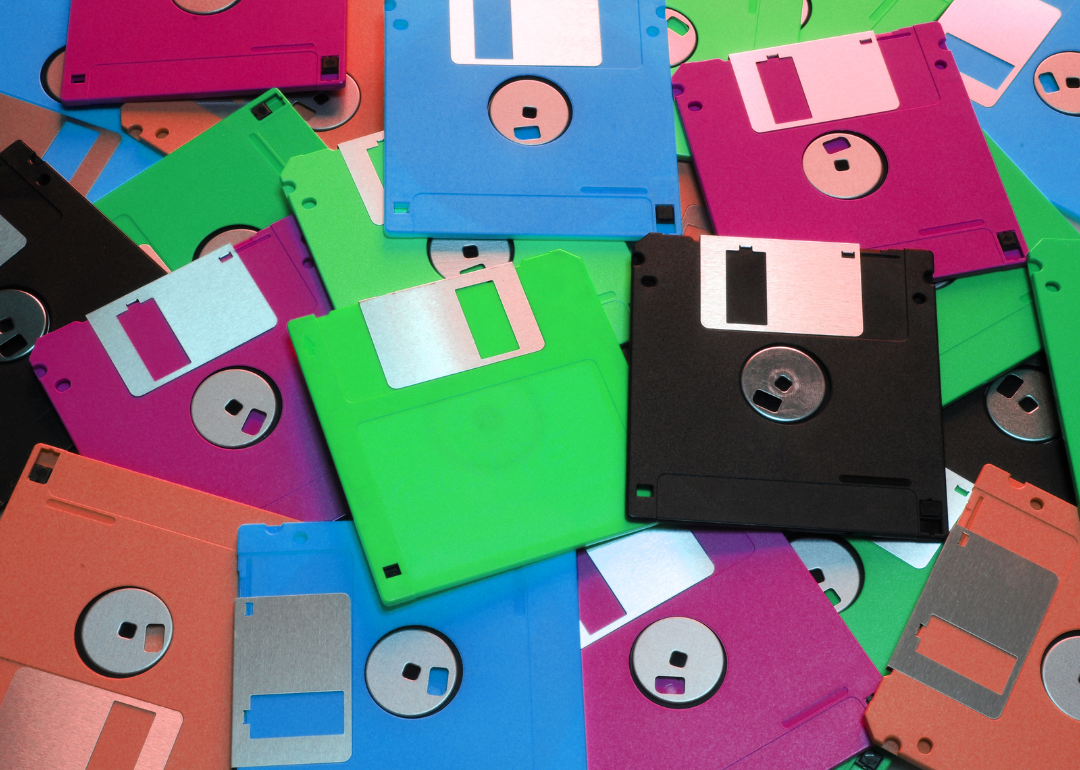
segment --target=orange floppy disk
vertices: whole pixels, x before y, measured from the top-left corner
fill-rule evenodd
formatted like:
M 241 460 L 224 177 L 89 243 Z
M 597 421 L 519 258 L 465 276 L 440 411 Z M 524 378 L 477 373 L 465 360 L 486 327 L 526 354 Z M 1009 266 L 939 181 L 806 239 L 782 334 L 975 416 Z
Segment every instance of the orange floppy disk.
M 888 666 L 892 669 L 879 686 L 865 715 L 872 741 L 916 765 L 937 770 L 968 768 L 1011 770 L 1022 767 L 1077 767 L 1080 762 L 1080 564 L 1077 559 L 1080 530 L 1077 508 L 1031 485 L 1015 481 L 1004 471 L 987 464 L 980 474 L 963 513 L 952 529 Z
M 289 519 L 67 452 L 37 445 L 0 520 L 0 766 L 6 770 L 177 770 L 229 768 L 230 755 L 233 607 L 238 590 L 236 544 L 238 526 L 251 523 L 282 524 Z

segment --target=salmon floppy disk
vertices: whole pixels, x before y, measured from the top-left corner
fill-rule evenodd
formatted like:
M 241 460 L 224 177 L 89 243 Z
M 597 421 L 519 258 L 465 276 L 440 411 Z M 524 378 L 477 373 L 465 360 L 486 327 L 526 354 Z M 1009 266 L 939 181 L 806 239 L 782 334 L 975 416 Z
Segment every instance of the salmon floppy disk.
M 0 765 L 7 770 L 147 770 L 229 767 L 233 604 L 236 593 L 236 530 L 243 524 L 281 525 L 288 519 L 40 444 L 31 454 L 15 492 L 0 521 Z
M 88 322 L 71 324 L 41 338 L 31 358 L 47 391 L 81 454 L 302 520 L 333 520 L 348 513 L 285 327 L 291 319 L 308 314 L 325 314 L 331 308 L 294 220 L 288 218 L 234 247 L 227 246 L 88 314 Z
M 795 756 L 800 769 L 826 770 L 870 747 L 861 714 L 881 677 L 781 534 L 655 528 L 578 552 L 582 660 L 589 767 L 594 770 L 726 767 L 766 769 L 791 767 Z
M 936 21 L 880 35 L 869 32 L 733 54 L 728 61 L 689 62 L 676 71 L 673 87 L 716 232 L 741 232 L 754 237 L 858 242 L 865 248 L 907 248 L 934 251 L 936 279 L 1023 264 L 1024 241 L 949 51 L 942 44 L 945 37 Z
M 1011 477 L 1004 471 L 988 464 L 979 476 L 965 510 L 949 536 L 888 666 L 893 670 L 883 679 L 865 715 L 873 742 L 919 766 L 935 770 L 972 767 L 1013 768 L 1036 764 L 1065 767 L 1075 762 L 1080 736 L 1080 609 L 1080 569 L 1076 557 L 1080 525 L 1076 507 Z

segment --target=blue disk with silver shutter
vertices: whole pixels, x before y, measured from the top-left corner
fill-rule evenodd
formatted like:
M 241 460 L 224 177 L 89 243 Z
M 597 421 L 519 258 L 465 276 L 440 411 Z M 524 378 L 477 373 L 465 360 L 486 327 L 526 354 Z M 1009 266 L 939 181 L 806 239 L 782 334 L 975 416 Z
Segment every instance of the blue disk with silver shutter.
M 233 767 L 381 768 L 492 768 L 585 768 L 586 760 L 575 555 L 570 553 L 393 608 L 381 605 L 352 522 L 242 526 L 238 536 L 239 595 L 234 613 Z

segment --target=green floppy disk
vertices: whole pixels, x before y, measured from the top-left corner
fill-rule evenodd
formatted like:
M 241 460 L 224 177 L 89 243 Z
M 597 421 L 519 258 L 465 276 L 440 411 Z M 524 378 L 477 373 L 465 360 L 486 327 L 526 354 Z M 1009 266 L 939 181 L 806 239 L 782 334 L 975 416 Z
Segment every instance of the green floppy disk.
M 280 187 L 280 174 L 289 157 L 325 148 L 325 144 L 276 88 L 265 93 L 96 202 L 97 207 L 136 243 L 149 245 L 171 270 L 191 262 L 196 256 L 230 242 L 237 242 L 291 214 Z
M 581 259 L 562 250 L 474 271 L 341 307 L 321 318 L 305 317 L 289 323 L 292 340 L 383 603 L 393 605 L 638 529 L 625 518 L 624 490 L 628 372 L 626 363 Z
M 941 544 L 928 542 L 878 541 L 858 538 L 844 539 L 797 537 L 791 540 L 792 545 L 871 660 L 883 674 L 934 565 Z M 947 469 L 947 500 L 950 523 L 959 518 L 972 488 L 972 483 Z M 885 770 L 890 766 L 891 757 L 875 747 L 838 766 L 837 770 Z
M 1057 401 L 1061 425 L 1075 482 L 1080 488 L 1080 475 L 1076 472 L 1080 464 L 1080 391 L 1076 384 L 1080 379 L 1080 241 L 1074 238 L 1066 240 L 1046 239 L 1030 252 L 1028 263 L 1042 337 Z
M 383 142 L 381 132 L 341 144 L 339 151 L 325 149 L 292 158 L 286 165 L 280 181 L 336 309 L 358 301 L 479 269 L 522 260 L 562 247 L 582 259 L 620 345 L 629 339 L 630 251 L 626 243 L 618 241 L 448 240 L 386 237 L 383 230 Z
M 956 279 L 937 291 L 940 360 L 943 404 L 947 404 L 985 383 L 1039 351 L 1041 345 L 1027 272 L 1022 267 Z M 1065 218 L 989 137 L 984 134 L 1025 239 L 1030 255 L 1034 254 L 1043 240 L 1066 240 L 1080 245 L 1080 235 Z
M 805 41 L 869 31 L 884 33 L 927 22 L 936 21 L 948 7 L 951 0 L 804 0 L 802 11 L 803 25 L 798 40 Z
M 687 61 L 699 61 L 718 58 L 725 59 L 732 53 L 798 42 L 801 10 L 804 0 L 752 0 L 748 2 L 719 2 L 715 0 L 677 0 L 666 7 L 670 60 L 673 75 L 679 65 Z M 692 156 L 677 108 L 673 104 L 676 133 L 676 148 L 679 158 L 687 159 Z

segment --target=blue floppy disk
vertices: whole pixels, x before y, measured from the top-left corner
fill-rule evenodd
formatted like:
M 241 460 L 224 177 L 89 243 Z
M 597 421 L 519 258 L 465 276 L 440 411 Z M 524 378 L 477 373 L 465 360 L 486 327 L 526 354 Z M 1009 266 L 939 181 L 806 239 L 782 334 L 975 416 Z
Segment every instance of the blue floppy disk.
M 53 120 L 27 119 L 18 105 L 0 104 L 0 127 L 13 131 L 60 173 L 91 200 L 95 201 L 154 163 L 162 155 L 123 132 L 119 106 L 65 109 L 58 100 L 68 26 L 69 0 L 36 0 L 31 3 L 5 3 L 0 30 L 0 92 L 63 116 Z M 51 122 L 59 129 L 43 137 L 25 135 Z
M 666 9 L 660 0 L 402 0 L 386 2 L 386 165 L 385 230 L 389 236 L 636 239 L 650 232 L 681 233 L 677 164 L 671 149 L 675 140 L 669 105 L 671 92 Z
M 955 0 L 940 19 L 949 50 L 953 52 L 982 128 L 1053 203 L 1075 219 L 1080 217 L 1080 157 L 1075 150 L 1080 138 L 1080 10 L 1075 9 L 1074 0 Z
M 502 770 L 509 768 L 586 768 L 576 568 L 573 552 L 394 608 L 381 605 L 352 522 L 327 523 L 241 526 L 238 537 L 239 597 L 235 603 L 232 767 L 407 768 Z

